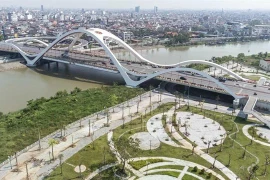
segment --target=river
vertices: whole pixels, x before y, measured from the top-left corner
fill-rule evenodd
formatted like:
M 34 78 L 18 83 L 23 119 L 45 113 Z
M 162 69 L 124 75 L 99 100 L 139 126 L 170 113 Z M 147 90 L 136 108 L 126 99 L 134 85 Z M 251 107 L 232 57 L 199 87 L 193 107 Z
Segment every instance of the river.
M 44 97 L 48 98 L 54 95 L 57 91 L 64 90 L 70 91 L 77 87 L 84 89 L 99 87 L 103 85 L 108 85 L 113 83 L 111 82 L 116 80 L 120 81 L 121 80 L 117 75 L 111 74 L 98 73 L 96 70 L 83 68 L 76 66 L 71 66 L 64 64 L 59 64 L 58 69 L 52 62 L 50 69 L 45 65 L 36 69 L 26 68 L 1 72 L 0 73 L 0 112 L 6 113 L 24 108 L 29 100 Z
M 253 42 L 236 43 L 232 43 L 224 45 L 211 46 L 201 45 L 188 47 L 186 46 L 182 46 L 165 48 L 158 48 L 143 50 L 137 50 L 141 55 L 147 59 L 157 63 L 164 64 L 171 64 L 176 63 L 187 60 L 210 60 L 214 56 L 216 57 L 232 55 L 232 56 L 236 56 L 240 53 L 244 53 L 246 55 L 256 54 L 260 52 L 270 52 L 270 41 L 251 41 Z M 130 58 L 129 53 L 119 53 L 119 57 L 117 54 L 117 57 L 124 59 L 131 59 L 135 57 L 131 56 Z
M 27 101 L 41 97 L 49 97 L 54 95 L 58 90 L 65 90 L 69 91 L 77 87 L 84 89 L 99 87 L 103 84 L 111 84 L 112 81 L 121 80 L 119 77 L 111 74 L 101 73 L 95 70 L 68 65 L 60 64 L 58 69 L 55 67 L 53 62 L 50 69 L 46 66 L 41 67 L 34 69 L 27 68 L 0 72 L 0 111 L 5 113 L 18 110 L 26 106 Z M 163 64 L 171 64 L 186 60 L 199 59 L 209 59 L 214 56 L 218 57 L 220 56 L 231 55 L 236 56 L 240 53 L 251 54 L 257 54 L 255 53 L 270 51 L 270 41 L 257 41 L 253 42 L 221 45 L 219 46 L 207 46 L 203 45 L 188 47 L 157 48 L 144 50 L 138 50 L 138 52 L 151 61 Z M 129 58 L 129 53 L 119 53 L 118 58 Z

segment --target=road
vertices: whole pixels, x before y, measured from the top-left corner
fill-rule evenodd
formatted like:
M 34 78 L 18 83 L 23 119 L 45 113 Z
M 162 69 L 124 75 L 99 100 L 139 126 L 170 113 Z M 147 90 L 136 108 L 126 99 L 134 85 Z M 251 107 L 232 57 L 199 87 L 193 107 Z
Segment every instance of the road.
M 62 54 L 66 51 L 62 50 L 51 49 L 45 54 L 44 59 L 49 58 L 62 60 L 67 63 L 79 63 L 94 67 L 99 67 L 105 69 L 109 69 L 118 72 L 114 65 L 109 63 L 109 58 L 104 55 L 104 52 L 100 51 L 85 52 L 73 51 L 68 53 L 68 56 L 63 57 Z M 185 85 L 208 90 L 211 91 L 227 94 L 224 90 L 219 87 L 213 82 L 201 76 L 188 74 L 188 73 L 173 72 L 164 74 L 158 77 L 164 81 L 172 82 Z M 264 86 L 262 85 L 254 87 L 254 84 L 240 81 L 229 81 L 227 80 L 224 84 L 234 92 L 234 93 L 245 96 L 255 96 L 259 99 L 267 100 L 270 101 L 270 91 L 268 86 Z M 137 61 L 129 62 L 120 60 L 122 66 L 129 70 L 142 74 L 150 74 L 165 69 L 161 67 L 155 67 L 148 65 L 143 64 Z M 30 54 L 38 54 L 42 48 L 23 46 L 22 44 L 16 44 L 26 52 Z M 0 50 L 7 51 L 11 51 L 11 49 L 4 45 L 0 45 Z M 184 77 L 186 80 L 180 81 L 180 77 Z M 257 95 L 254 94 L 256 91 Z M 12 50 L 15 52 L 17 50 Z

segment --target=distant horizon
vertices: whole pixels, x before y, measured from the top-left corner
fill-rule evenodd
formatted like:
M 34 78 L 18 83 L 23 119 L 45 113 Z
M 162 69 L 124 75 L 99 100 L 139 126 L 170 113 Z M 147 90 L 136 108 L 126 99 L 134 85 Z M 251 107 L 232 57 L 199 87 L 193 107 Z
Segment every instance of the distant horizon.
M 48 9 L 92 9 L 115 10 L 134 10 L 135 6 L 140 6 L 141 10 L 150 10 L 154 9 L 154 6 L 157 6 L 159 10 L 214 10 L 250 10 L 270 10 L 270 0 L 165 0 L 155 0 L 154 2 L 151 0 L 45 0 L 24 0 L 23 4 L 20 0 L 2 0 L 1 7 L 8 8 L 17 8 L 21 6 L 25 8 L 29 8 L 40 9 L 41 5 L 43 5 L 45 10 Z
M 247 10 L 254 11 L 269 11 L 270 13 L 270 9 L 231 9 L 227 8 L 215 9 L 193 9 L 186 8 L 178 9 L 160 9 L 158 6 L 158 11 L 162 12 L 163 11 L 223 11 L 249 11 Z M 46 8 L 44 5 L 44 11 L 54 9 L 73 10 L 81 10 L 83 9 L 87 11 L 88 10 L 96 10 L 115 11 L 131 11 L 135 12 L 135 7 L 133 8 L 94 8 L 82 8 L 78 7 L 74 8 L 70 7 L 54 7 Z M 24 9 L 28 9 L 39 10 L 42 8 L 40 7 L 34 7 L 20 6 L 0 6 L 0 8 L 8 9 L 12 8 L 13 9 L 18 9 L 21 7 Z M 140 11 L 144 12 L 145 11 L 153 11 L 154 9 L 154 5 L 153 8 L 145 8 L 140 7 Z

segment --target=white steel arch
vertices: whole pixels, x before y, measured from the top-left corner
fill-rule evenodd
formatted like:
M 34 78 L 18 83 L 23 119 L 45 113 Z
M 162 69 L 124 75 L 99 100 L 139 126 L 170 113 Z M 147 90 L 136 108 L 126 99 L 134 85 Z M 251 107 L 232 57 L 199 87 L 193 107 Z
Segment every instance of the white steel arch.
M 44 55 L 47 52 L 56 44 L 71 35 L 76 35 L 75 37 L 76 41 L 81 35 L 86 34 L 90 36 L 98 42 L 102 47 L 106 53 L 110 58 L 125 81 L 128 86 L 132 86 L 134 87 L 148 80 L 165 73 L 176 71 L 188 71 L 193 72 L 199 74 L 216 83 L 217 85 L 225 90 L 234 97 L 238 99 L 240 97 L 236 95 L 228 88 L 218 81 L 207 74 L 190 68 L 182 68 L 178 66 L 196 63 L 197 64 L 204 64 L 216 67 L 221 69 L 227 72 L 231 75 L 240 80 L 246 80 L 237 74 L 215 63 L 203 60 L 191 60 L 185 61 L 175 64 L 165 65 L 154 63 L 144 58 L 132 48 L 119 38 L 112 34 L 107 31 L 100 29 L 96 28 L 86 29 L 81 28 L 77 30 L 73 30 L 61 35 L 46 47 L 39 53 L 34 55 L 30 55 L 24 52 L 17 46 L 9 41 L 9 43 L 4 43 L 11 46 L 17 50 L 24 57 L 27 62 L 27 66 L 34 66 Z M 128 70 L 122 66 L 110 49 L 105 41 L 109 39 L 115 41 L 121 45 L 130 52 L 137 58 L 141 61 L 154 65 L 165 67 L 173 67 L 175 68 L 165 69 L 159 72 L 152 74 L 139 74 Z M 135 76 L 139 76 L 144 79 L 137 81 L 132 80 L 127 73 L 131 74 Z M 74 44 L 74 40 L 69 48 L 71 49 Z M 32 60 L 28 57 L 33 57 Z

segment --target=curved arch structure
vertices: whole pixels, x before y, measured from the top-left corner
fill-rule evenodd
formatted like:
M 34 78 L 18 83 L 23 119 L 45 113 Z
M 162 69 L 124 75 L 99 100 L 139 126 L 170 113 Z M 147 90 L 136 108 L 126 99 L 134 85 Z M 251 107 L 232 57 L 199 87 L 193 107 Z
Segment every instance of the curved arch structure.
M 46 46 L 42 51 L 37 54 L 31 55 L 26 53 L 20 49 L 17 45 L 13 44 L 11 40 L 4 42 L 14 48 L 23 56 L 27 63 L 27 66 L 35 66 L 38 61 L 55 45 L 60 42 L 64 39 L 70 36 L 74 36 L 75 38 L 67 49 L 72 49 L 76 41 L 84 34 L 90 36 L 97 42 L 101 45 L 104 50 L 116 67 L 128 86 L 136 87 L 137 86 L 144 82 L 168 72 L 187 71 L 196 73 L 216 83 L 218 86 L 226 91 L 236 99 L 242 98 L 234 93 L 228 88 L 224 85 L 204 72 L 198 71 L 194 69 L 180 67 L 189 64 L 204 64 L 219 68 L 226 72 L 234 77 L 239 80 L 245 81 L 248 80 L 243 78 L 237 74 L 215 63 L 203 60 L 191 60 L 185 61 L 175 64 L 165 65 L 154 63 L 144 58 L 126 43 L 116 36 L 104 30 L 96 28 L 86 29 L 80 28 L 77 30 L 73 30 L 66 33 L 58 37 L 51 43 Z M 122 66 L 113 53 L 110 49 L 108 43 L 110 40 L 116 42 L 122 46 L 131 53 L 138 59 L 143 62 L 162 67 L 170 67 L 170 69 L 165 69 L 159 72 L 148 74 L 141 74 L 130 71 Z M 130 78 L 128 74 L 138 77 L 140 77 L 140 80 L 136 81 Z M 33 40 L 38 42 L 41 40 Z

